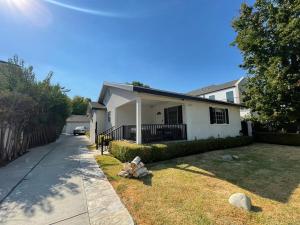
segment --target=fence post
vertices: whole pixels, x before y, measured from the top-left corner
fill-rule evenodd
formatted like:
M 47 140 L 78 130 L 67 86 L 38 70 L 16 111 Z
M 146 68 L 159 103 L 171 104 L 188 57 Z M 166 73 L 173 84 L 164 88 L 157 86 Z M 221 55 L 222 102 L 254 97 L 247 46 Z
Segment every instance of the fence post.
M 98 134 L 96 132 L 95 137 L 96 149 L 97 151 L 99 146 L 98 139 Z
M 103 155 L 103 151 L 104 141 L 104 136 L 101 136 L 101 155 Z

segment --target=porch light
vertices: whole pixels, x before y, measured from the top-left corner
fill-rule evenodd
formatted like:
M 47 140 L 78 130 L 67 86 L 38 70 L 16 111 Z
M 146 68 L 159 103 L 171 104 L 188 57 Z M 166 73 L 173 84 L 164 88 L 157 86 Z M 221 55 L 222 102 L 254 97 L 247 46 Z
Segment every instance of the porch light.
M 157 115 L 161 115 L 161 112 L 157 112 Z

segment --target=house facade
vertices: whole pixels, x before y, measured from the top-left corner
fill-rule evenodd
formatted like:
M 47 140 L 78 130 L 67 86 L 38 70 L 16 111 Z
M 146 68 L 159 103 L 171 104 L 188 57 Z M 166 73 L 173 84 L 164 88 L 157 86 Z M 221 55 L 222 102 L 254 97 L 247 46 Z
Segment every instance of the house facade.
M 203 139 L 211 137 L 216 137 L 238 136 L 241 130 L 240 105 L 235 103 L 209 99 L 200 97 L 183 94 L 155 89 L 122 84 L 110 83 L 104 83 L 97 104 L 101 105 L 102 109 L 94 109 L 90 106 L 91 135 L 96 129 L 98 134 L 103 133 L 113 133 L 115 138 L 132 140 L 139 144 L 144 143 L 171 140 L 188 140 Z M 91 140 L 93 143 L 95 135 L 91 136 Z
M 194 96 L 201 97 L 209 99 L 223 101 L 233 103 L 242 104 L 243 102 L 242 97 L 242 93 L 244 89 L 243 85 L 245 84 L 246 80 L 243 76 L 239 79 L 220 84 L 216 85 L 212 85 L 205 87 L 197 89 L 187 93 L 188 94 Z M 242 107 L 240 111 L 240 115 L 243 119 L 244 117 L 250 114 L 250 110 Z

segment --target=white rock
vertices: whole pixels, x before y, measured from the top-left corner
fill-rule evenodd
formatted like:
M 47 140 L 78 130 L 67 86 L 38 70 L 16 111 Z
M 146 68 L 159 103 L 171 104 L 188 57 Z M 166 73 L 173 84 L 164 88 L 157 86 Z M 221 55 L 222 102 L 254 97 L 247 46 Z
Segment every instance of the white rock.
M 232 158 L 236 160 L 240 159 L 239 158 L 239 156 L 237 155 L 232 155 Z
M 227 154 L 228 155 L 223 155 L 222 158 L 222 160 L 229 161 L 233 160 L 233 157 L 232 156 Z
M 243 193 L 234 193 L 236 194 L 232 194 L 229 199 L 229 203 L 234 206 L 240 208 L 242 208 L 248 211 L 252 210 L 251 209 L 251 199 Z

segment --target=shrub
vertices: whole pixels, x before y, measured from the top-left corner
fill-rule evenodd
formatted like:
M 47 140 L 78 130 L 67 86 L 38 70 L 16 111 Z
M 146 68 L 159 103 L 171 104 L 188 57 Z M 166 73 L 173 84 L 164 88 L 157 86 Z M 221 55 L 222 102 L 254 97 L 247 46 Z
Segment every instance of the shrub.
M 188 141 L 171 142 L 167 143 L 138 145 L 139 144 L 132 143 L 125 141 L 112 141 L 111 143 L 110 150 L 111 154 L 122 162 L 131 161 L 134 157 L 139 156 L 141 157 L 143 161 L 147 163 L 159 161 L 188 155 L 201 153 L 214 150 L 235 147 L 251 144 L 252 142 L 252 137 L 240 136 L 242 137 L 237 137 L 217 138 L 219 139 L 212 138 L 200 140 Z
M 254 136 L 256 141 L 261 142 L 276 144 L 289 145 L 300 146 L 300 134 L 292 133 L 283 133 L 265 132 L 255 132 L 255 136 Z

